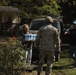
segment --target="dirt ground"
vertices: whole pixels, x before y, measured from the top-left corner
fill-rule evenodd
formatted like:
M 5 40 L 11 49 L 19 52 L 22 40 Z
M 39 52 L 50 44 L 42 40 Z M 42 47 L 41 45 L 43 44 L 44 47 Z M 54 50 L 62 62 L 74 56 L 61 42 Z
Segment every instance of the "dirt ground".
M 25 75 L 37 75 L 37 71 L 33 71 L 31 72 L 25 72 Z M 41 74 L 41 75 L 45 75 L 43 71 Z
M 32 65 L 32 71 L 30 72 L 26 71 L 25 70 L 24 75 L 37 75 L 37 65 Z M 39 75 L 45 75 L 45 72 L 43 70 L 42 73 Z

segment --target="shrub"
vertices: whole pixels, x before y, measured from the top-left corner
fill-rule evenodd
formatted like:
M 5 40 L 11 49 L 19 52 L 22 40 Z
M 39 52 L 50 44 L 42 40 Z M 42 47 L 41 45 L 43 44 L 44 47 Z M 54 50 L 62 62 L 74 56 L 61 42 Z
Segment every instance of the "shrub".
M 12 37 L 14 38 L 8 38 L 5 42 L 4 44 L 0 44 L 0 75 L 20 75 L 22 73 L 21 68 L 25 68 L 26 66 L 25 60 L 24 57 L 25 56 L 23 47 L 21 46 L 21 42 L 20 37 L 18 38 Z M 7 41 L 7 42 L 6 43 L 6 41 Z

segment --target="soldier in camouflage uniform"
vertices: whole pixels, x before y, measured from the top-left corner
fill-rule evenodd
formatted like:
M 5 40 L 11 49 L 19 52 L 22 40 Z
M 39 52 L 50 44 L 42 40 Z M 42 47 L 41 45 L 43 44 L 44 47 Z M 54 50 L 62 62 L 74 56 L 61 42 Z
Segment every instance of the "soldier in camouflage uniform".
M 54 59 L 54 55 L 55 51 L 59 52 L 59 45 L 60 47 L 59 42 L 59 34 L 57 29 L 51 25 L 53 21 L 53 19 L 49 16 L 45 18 L 46 24 L 47 25 L 45 25 L 38 30 L 38 34 L 37 43 L 40 43 L 40 53 L 38 67 L 37 72 L 39 73 L 36 75 L 40 75 L 42 68 L 43 63 L 45 58 L 46 58 L 47 62 L 47 67 L 46 68 L 45 75 L 51 75 L 53 61 Z

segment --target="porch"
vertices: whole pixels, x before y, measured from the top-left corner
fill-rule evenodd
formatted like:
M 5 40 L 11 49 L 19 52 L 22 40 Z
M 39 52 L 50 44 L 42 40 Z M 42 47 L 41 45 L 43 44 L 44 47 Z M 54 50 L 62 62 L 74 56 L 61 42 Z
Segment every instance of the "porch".
M 0 6 L 0 35 L 5 36 L 17 35 L 15 34 L 18 32 L 20 21 L 20 10 L 18 8 L 10 6 Z

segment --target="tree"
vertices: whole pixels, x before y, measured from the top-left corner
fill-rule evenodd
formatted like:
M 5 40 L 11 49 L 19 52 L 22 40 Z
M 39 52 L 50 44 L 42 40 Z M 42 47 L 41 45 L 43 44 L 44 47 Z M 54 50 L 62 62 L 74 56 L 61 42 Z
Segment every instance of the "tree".
M 76 5 L 76 0 L 0 0 L 0 5 L 5 5 L 18 7 L 21 11 L 22 12 L 21 17 L 32 18 L 40 17 L 43 16 L 53 14 L 60 14 L 66 18 L 67 19 L 71 19 L 67 22 L 71 22 L 69 21 L 72 20 L 76 18 L 76 14 L 75 16 L 76 10 L 75 11 Z
M 61 16 L 62 14 L 64 17 L 64 22 L 67 23 L 72 23 L 73 20 L 76 19 L 76 8 L 75 10 L 76 6 L 76 0 L 60 0 L 59 4 L 62 10 Z
M 22 16 L 26 17 L 31 18 L 39 17 L 52 14 L 60 14 L 59 8 L 60 9 L 59 5 L 58 5 L 56 0 L 2 0 L 1 4 L 2 3 L 4 5 L 9 5 L 10 6 L 11 5 L 19 8 L 22 12 L 21 16 L 24 17 Z M 4 1 L 5 3 L 6 4 L 3 3 Z
M 27 1 L 23 2 L 25 4 L 21 5 L 25 8 L 23 9 L 24 11 L 22 12 L 25 12 L 24 16 L 35 18 L 35 17 L 39 17 L 52 14 L 60 14 L 60 11 L 57 9 L 61 8 L 57 5 L 56 0 L 25 0 Z

